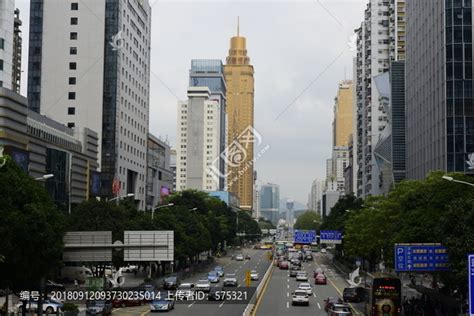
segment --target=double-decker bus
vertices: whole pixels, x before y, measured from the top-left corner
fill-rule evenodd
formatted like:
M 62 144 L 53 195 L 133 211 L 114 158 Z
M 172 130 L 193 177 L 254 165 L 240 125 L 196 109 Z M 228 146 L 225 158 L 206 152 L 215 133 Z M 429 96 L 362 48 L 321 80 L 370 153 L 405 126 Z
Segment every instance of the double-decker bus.
M 376 277 L 373 281 L 369 296 L 369 300 L 367 306 L 367 315 L 376 316 L 401 316 L 401 283 L 400 279 L 393 277 Z

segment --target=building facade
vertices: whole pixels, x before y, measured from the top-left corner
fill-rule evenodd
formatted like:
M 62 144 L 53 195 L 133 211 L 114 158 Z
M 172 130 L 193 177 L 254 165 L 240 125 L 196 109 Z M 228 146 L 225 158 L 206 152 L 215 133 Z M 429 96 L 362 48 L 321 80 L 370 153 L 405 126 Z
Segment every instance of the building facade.
M 205 191 L 218 191 L 219 185 L 219 178 L 212 172 L 212 163 L 219 159 L 220 139 L 220 103 L 211 99 L 211 93 L 208 87 L 205 87 L 189 87 L 187 92 L 188 100 L 178 102 L 177 139 L 178 137 L 176 152 L 176 185 L 177 191 L 189 189 L 193 189 Z
M 381 172 L 375 160 L 374 149 L 382 134 L 387 124 L 388 117 L 381 102 L 381 97 L 375 86 L 374 78 L 378 75 L 389 71 L 390 61 L 403 58 L 405 49 L 405 0 L 380 1 L 370 0 L 365 11 L 364 18 L 360 28 L 356 30 L 357 40 L 357 49 L 355 79 L 357 124 L 355 128 L 356 135 L 354 139 L 357 143 L 357 152 L 353 153 L 357 156 L 357 196 L 364 197 L 382 193 Z
M 133 194 L 137 208 L 145 209 L 147 162 L 147 149 L 149 111 L 151 8 L 148 1 L 133 0 L 127 1 L 88 0 L 80 1 L 56 1 L 32 0 L 30 7 L 30 31 L 28 77 L 28 97 L 30 109 L 49 117 L 74 129 L 91 128 L 99 133 L 99 156 L 102 196 L 107 197 Z M 65 49 L 58 49 L 59 42 Z
M 278 184 L 272 184 L 267 184 L 261 185 L 260 190 L 260 212 L 261 216 L 270 221 L 276 226 L 279 219 L 280 195 L 280 189 Z
M 219 147 L 219 152 L 223 154 L 219 156 L 219 159 L 214 164 L 215 170 L 219 177 L 219 190 L 223 190 L 225 186 L 226 165 L 223 152 L 224 153 L 227 141 L 226 136 L 227 138 L 226 99 L 227 89 L 224 74 L 224 67 L 221 60 L 213 59 L 198 59 L 191 61 L 191 67 L 189 81 L 189 86 L 194 87 L 200 87 L 207 86 L 211 92 L 211 99 L 218 102 L 220 106 L 220 123 L 219 130 L 220 134 Z
M 85 128 L 81 131 L 69 129 L 63 125 L 35 112 L 28 110 L 27 105 L 27 99 L 9 89 L 0 87 L 0 145 L 5 153 L 11 156 L 18 165 L 33 178 L 40 178 L 47 174 L 54 175 L 44 181 L 45 187 L 50 194 L 57 207 L 64 211 L 70 211 L 72 206 L 100 194 L 100 180 L 97 172 L 98 142 L 98 135 L 92 130 Z
M 245 210 L 250 211 L 253 205 L 254 171 L 253 161 L 254 157 L 254 142 L 247 142 L 244 144 L 240 144 L 242 133 L 246 133 L 249 129 L 253 130 L 254 122 L 254 69 L 247 54 L 246 42 L 246 38 L 240 36 L 238 31 L 236 36 L 231 38 L 229 53 L 224 70 L 227 87 L 228 147 L 230 147 L 227 160 L 234 161 L 234 155 L 244 156 L 243 160 L 236 163 L 228 164 L 227 169 L 228 173 L 227 182 L 228 190 L 238 196 L 241 202 L 241 208 Z M 234 148 L 239 151 L 243 151 L 243 155 L 233 152 Z
M 320 180 L 316 179 L 312 182 L 311 191 L 309 195 L 308 208 L 308 209 L 315 212 L 319 214 L 321 214 L 321 202 L 323 187 L 323 182 Z
M 15 8 L 13 41 L 12 68 L 12 84 L 11 89 L 20 95 L 21 83 L 21 76 L 22 70 L 21 71 L 22 48 L 22 41 L 21 30 L 22 22 L 20 18 L 20 10 Z
M 12 75 L 14 57 L 13 53 L 14 45 L 14 38 L 15 4 L 15 0 L 2 0 L 0 3 L 0 87 L 4 87 L 8 89 L 12 89 L 13 73 Z
M 174 174 L 171 168 L 171 149 L 168 143 L 149 133 L 147 149 L 147 183 L 146 190 L 147 194 L 146 199 L 146 209 L 151 209 L 162 203 L 164 197 L 170 195 L 174 189 L 173 182 L 174 178 Z
M 472 71 L 472 1 L 437 0 L 433 1 L 424 0 L 418 1 L 407 1 L 407 34 L 406 73 L 406 170 L 408 179 L 424 179 L 431 170 L 455 171 L 470 174 L 474 171 L 474 113 Z

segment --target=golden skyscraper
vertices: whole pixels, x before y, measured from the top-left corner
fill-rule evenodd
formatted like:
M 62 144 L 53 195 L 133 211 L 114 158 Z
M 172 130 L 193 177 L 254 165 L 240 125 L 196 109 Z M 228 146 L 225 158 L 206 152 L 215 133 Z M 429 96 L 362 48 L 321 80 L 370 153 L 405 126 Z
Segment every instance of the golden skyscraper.
M 336 99 L 335 100 L 334 112 L 333 131 L 333 147 L 348 147 L 349 137 L 352 133 L 353 119 L 352 109 L 353 105 L 353 86 L 352 81 L 346 80 L 340 83 Z
M 227 86 L 227 111 L 228 133 L 228 145 L 230 158 L 228 157 L 227 171 L 229 175 L 227 179 L 228 192 L 229 191 L 237 195 L 240 199 L 241 208 L 245 210 L 251 210 L 253 207 L 253 179 L 254 169 L 253 165 L 254 151 L 254 146 L 253 142 L 242 142 L 241 135 L 253 129 L 254 123 L 254 70 L 247 55 L 246 44 L 246 38 L 239 36 L 239 23 L 237 26 L 237 36 L 231 38 L 229 52 L 224 69 L 225 78 Z M 240 148 L 243 153 L 237 155 L 232 147 L 237 141 L 241 144 Z

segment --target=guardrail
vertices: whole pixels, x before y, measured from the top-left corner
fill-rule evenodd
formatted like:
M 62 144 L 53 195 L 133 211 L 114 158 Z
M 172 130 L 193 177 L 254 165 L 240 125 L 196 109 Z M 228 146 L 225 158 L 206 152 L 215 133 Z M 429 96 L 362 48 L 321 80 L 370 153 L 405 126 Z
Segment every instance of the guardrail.
M 264 287 L 269 281 L 272 272 L 274 268 L 274 263 L 273 259 L 272 259 L 268 268 L 262 280 L 258 286 L 254 294 L 250 300 L 249 303 L 244 311 L 242 315 L 245 316 L 254 316 L 255 314 L 255 309 L 256 303 L 261 299 L 262 293 L 263 295 L 262 290 Z

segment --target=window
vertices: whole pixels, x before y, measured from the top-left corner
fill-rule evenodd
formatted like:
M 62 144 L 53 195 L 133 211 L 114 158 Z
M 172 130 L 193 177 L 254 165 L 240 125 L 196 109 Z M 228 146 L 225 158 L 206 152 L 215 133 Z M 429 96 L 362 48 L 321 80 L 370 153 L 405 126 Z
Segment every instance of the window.
M 77 47 L 70 47 L 70 55 L 77 55 Z
M 0 70 L 3 71 L 4 69 L 4 62 L 1 58 L 0 60 Z
M 70 22 L 71 25 L 77 25 L 78 23 L 78 18 L 76 17 L 71 17 Z
M 71 3 L 71 10 L 75 11 L 78 10 L 78 3 Z
M 76 98 L 76 93 L 74 92 L 69 92 L 68 95 L 68 99 L 71 100 L 75 100 Z
M 0 38 L 0 49 L 4 49 L 4 45 L 5 41 L 3 38 Z
M 78 37 L 77 32 L 71 32 L 70 35 L 70 39 L 73 40 L 77 40 Z
M 71 85 L 75 85 L 76 83 L 76 77 L 69 77 L 69 84 Z
M 70 128 L 74 128 L 75 127 L 75 123 L 71 122 L 69 122 L 68 124 L 67 122 L 67 127 Z
M 75 108 L 73 107 L 68 107 L 68 115 L 75 115 Z
M 77 68 L 77 63 L 75 62 L 70 62 L 69 65 L 69 69 L 72 70 L 76 70 Z

